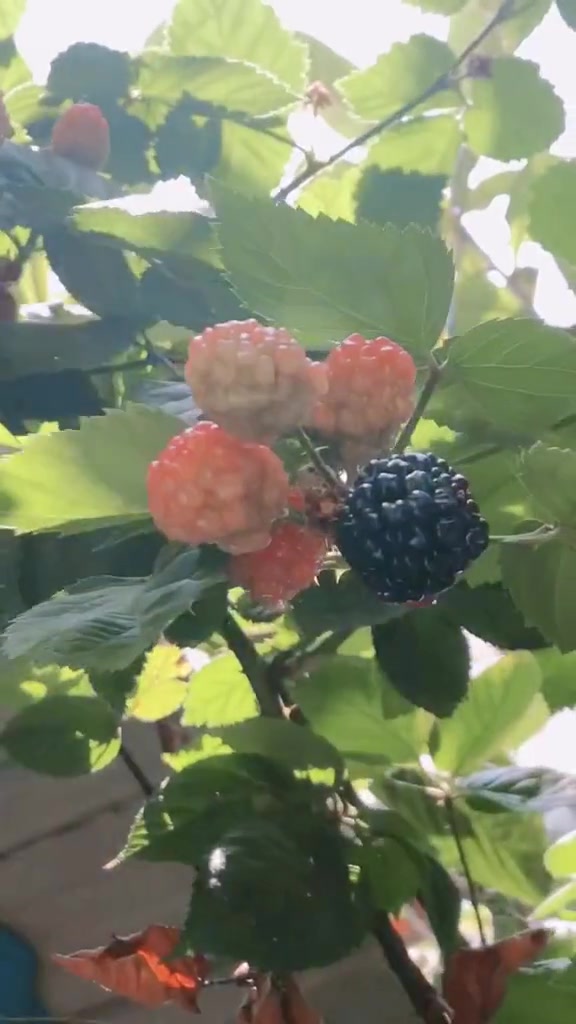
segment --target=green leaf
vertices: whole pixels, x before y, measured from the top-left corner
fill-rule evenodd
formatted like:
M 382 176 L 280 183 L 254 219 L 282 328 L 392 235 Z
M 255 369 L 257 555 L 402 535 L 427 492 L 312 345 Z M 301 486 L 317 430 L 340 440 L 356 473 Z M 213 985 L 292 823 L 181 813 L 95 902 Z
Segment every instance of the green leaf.
M 536 546 L 507 544 L 502 546 L 500 556 L 504 583 L 528 624 L 534 626 L 564 653 L 575 649 L 576 643 L 573 625 L 573 609 L 576 598 L 576 550 L 566 545 L 553 541 Z
M 109 316 L 126 317 L 142 315 L 139 294 L 138 280 L 132 272 L 124 255 L 103 245 L 93 238 L 61 228 L 44 233 L 44 247 L 51 266 L 62 284 L 75 299 L 100 317 Z
M 337 774 L 341 773 L 342 763 L 338 752 L 330 742 L 305 727 L 283 720 L 257 717 L 218 730 L 218 734 L 226 744 L 239 753 L 256 754 L 273 761 L 294 771 L 309 771 L 313 769 L 329 769 Z
M 531 913 L 531 921 L 538 920 L 542 920 L 553 917 L 572 921 L 576 921 L 576 880 L 570 881 L 552 891 Z
M 462 141 L 462 135 L 459 123 L 452 115 L 446 114 L 419 117 L 404 121 L 388 130 L 370 146 L 367 158 L 361 166 L 365 167 L 376 166 L 383 170 L 399 169 L 429 176 L 452 174 L 457 153 Z
M 499 583 L 486 583 L 471 588 L 466 582 L 461 582 L 440 599 L 440 607 L 460 626 L 476 636 L 495 646 L 505 650 L 538 650 L 547 646 L 547 641 L 537 629 L 527 626 L 507 590 Z
M 74 225 L 79 231 L 93 232 L 116 247 L 129 249 L 147 258 L 161 259 L 167 256 L 176 257 L 183 260 L 208 257 L 213 244 L 213 229 L 204 202 L 191 190 L 185 189 L 175 209 L 158 195 L 151 194 L 135 194 L 121 199 L 78 206 L 74 209 L 72 219 Z
M 414 227 L 401 231 L 391 226 L 384 229 L 368 224 L 354 225 L 321 217 L 314 218 L 285 204 L 277 205 L 270 199 L 247 198 L 214 182 L 213 193 L 220 224 L 220 237 L 224 263 L 242 299 L 253 309 L 295 332 L 309 343 L 328 348 L 332 342 L 356 331 L 371 337 L 387 334 L 419 356 L 433 347 L 445 324 L 453 283 L 452 261 L 442 241 Z
M 532 907 L 540 901 L 548 890 L 549 880 L 542 866 L 542 858 L 546 842 L 545 832 L 540 815 L 510 813 L 492 814 L 468 812 L 470 830 L 461 837 L 463 845 L 473 878 L 481 885 Z M 458 870 L 461 864 L 454 849 L 454 865 Z
M 576 4 L 575 0 L 556 0 L 556 5 L 561 16 L 567 25 L 576 31 Z
M 258 0 L 179 0 L 175 7 L 169 32 L 170 49 L 175 55 L 221 57 L 249 62 L 273 75 L 296 91 L 303 92 L 306 83 L 307 61 L 307 48 L 295 39 L 293 35 L 283 28 L 272 8 Z
M 570 1019 L 576 996 L 576 963 L 566 959 L 544 961 L 513 974 L 508 981 L 506 998 L 495 1019 L 496 1024 L 525 1024 L 530 1020 L 546 1020 L 547 1024 L 565 1024 Z
M 295 689 L 296 699 L 313 729 L 341 751 L 346 758 L 365 764 L 417 763 L 419 757 L 426 749 L 431 723 L 431 717 L 421 710 L 389 719 L 384 716 L 379 676 L 372 662 L 365 659 L 339 655 L 324 662 L 320 667 L 297 683 Z
M 509 736 L 513 731 L 516 744 L 520 745 L 517 734 L 518 723 L 529 710 L 540 689 L 541 675 L 535 658 L 527 651 L 506 655 L 471 682 L 467 698 L 459 705 L 451 719 L 438 724 L 438 746 L 434 756 L 435 762 L 440 769 L 454 775 L 463 775 L 473 771 L 495 756 L 509 751 Z
M 131 66 L 129 54 L 92 42 L 76 42 L 56 56 L 52 62 L 47 82 L 47 89 L 49 93 L 62 99 L 68 98 L 77 101 L 89 101 L 95 103 L 101 103 L 123 97 L 127 94 L 131 80 Z
M 540 651 L 535 655 L 542 673 L 542 693 L 551 711 L 554 712 L 567 707 L 572 708 L 576 703 L 576 652 L 565 654 L 553 647 Z
M 191 908 L 183 927 L 183 940 L 186 950 L 208 948 L 216 955 L 235 960 L 244 956 L 266 970 L 291 972 L 333 963 L 359 944 L 365 936 L 366 918 L 361 904 L 362 888 L 353 886 L 347 861 L 347 847 L 334 827 L 320 821 L 300 835 L 287 833 L 285 827 L 259 820 L 226 832 L 199 865 L 194 884 Z M 253 922 L 246 930 L 246 920 Z
M 338 575 L 333 570 L 325 570 L 319 573 L 317 584 L 302 592 L 293 601 L 291 614 L 300 632 L 306 637 L 315 637 L 326 631 L 355 629 L 359 627 L 382 623 L 405 612 L 400 607 L 387 605 L 375 597 L 352 571 L 346 571 Z
M 13 35 L 24 12 L 26 5 L 26 0 L 3 0 L 2 10 L 0 14 L 0 40 L 4 40 Z
M 569 527 L 576 527 L 576 451 L 570 449 L 550 448 L 542 444 L 538 444 L 521 454 L 519 473 L 520 478 L 532 497 L 534 510 L 547 522 Z
M 182 422 L 158 410 L 132 404 L 126 411 L 109 411 L 106 416 L 84 420 L 79 430 L 68 430 L 47 434 L 39 434 L 29 440 L 24 450 L 2 460 L 0 464 L 0 521 L 20 533 L 47 530 L 76 533 L 110 524 L 118 525 L 148 518 L 146 475 L 149 464 L 158 455 L 170 438 L 182 429 Z
M 292 154 L 292 140 L 284 119 L 278 125 L 277 118 L 251 118 L 242 123 L 228 121 L 222 122 L 222 150 L 219 162 L 214 172 L 214 178 L 246 193 L 269 197 L 270 193 L 278 187 L 284 171 Z
M 135 686 L 126 704 L 126 714 L 143 722 L 155 722 L 167 717 L 175 712 L 181 707 L 187 692 L 189 679 L 192 671 L 181 649 L 171 644 L 159 643 L 147 653 L 143 667 L 135 681 Z
M 75 318 L 78 322 L 63 323 L 32 321 L 2 324 L 2 348 L 0 354 L 0 380 L 10 381 L 31 373 L 46 374 L 57 374 L 65 370 L 82 370 L 89 371 L 110 363 L 119 355 L 131 348 L 136 342 L 135 325 L 128 320 L 112 317 L 102 320 Z
M 339 89 L 359 117 L 369 121 L 382 121 L 402 108 L 416 100 L 442 76 L 448 74 L 454 63 L 455 55 L 447 44 L 427 35 L 414 35 L 407 43 L 395 43 L 387 54 L 380 56 L 375 64 L 367 69 L 355 71 L 337 83 Z M 426 109 L 426 105 L 435 108 L 459 106 L 461 99 L 456 87 L 448 87 L 435 90 L 433 98 L 417 105 L 419 110 Z
M 508 16 L 497 26 L 491 32 L 480 47 L 475 48 L 476 53 L 483 54 L 500 55 L 513 52 L 541 21 L 551 5 L 551 0 L 526 0 L 526 2 L 514 7 Z M 481 5 L 475 0 L 468 0 L 466 6 L 452 18 L 450 25 L 449 41 L 456 52 L 460 53 L 471 43 L 486 26 L 501 7 L 501 0 L 483 0 Z
M 529 226 L 531 237 L 556 257 L 567 261 L 572 266 L 576 265 L 576 160 L 559 162 L 549 167 L 536 177 L 532 185 L 529 200 Z
M 22 711 L 7 724 L 0 736 L 0 742 L 14 760 L 35 771 L 56 776 L 73 776 L 100 770 L 108 765 L 119 753 L 120 741 L 117 717 L 105 702 L 93 697 L 63 695 L 46 698 Z
M 541 78 L 537 64 L 514 57 L 502 57 L 491 61 L 489 77 L 472 78 L 468 85 L 470 103 L 464 115 L 464 129 L 471 147 L 476 153 L 504 161 L 528 157 L 548 148 L 563 131 L 565 123 L 564 107 L 550 83 Z
M 226 654 L 217 658 L 194 674 L 183 709 L 182 724 L 186 726 L 214 728 L 231 725 L 256 716 L 259 712 L 258 704 L 248 680 L 234 654 Z
M 481 325 L 451 343 L 445 374 L 445 383 L 448 389 L 443 397 L 446 423 L 451 426 L 456 422 L 459 408 L 465 408 L 478 416 L 479 421 L 489 422 L 493 428 L 506 431 L 533 434 L 550 426 L 574 410 L 576 406 L 576 341 L 566 332 L 532 320 L 519 319 L 496 321 Z
M 83 670 L 74 670 L 67 667 L 52 665 L 39 666 L 31 663 L 28 659 L 19 659 L 11 661 L 2 656 L 0 660 L 0 699 L 4 709 L 18 710 L 45 698 L 67 694 L 78 696 L 92 696 L 93 692 L 89 678 Z
M 467 693 L 470 663 L 468 644 L 461 629 L 438 606 L 416 610 L 372 630 L 377 662 L 387 678 L 403 697 L 415 705 L 441 717 L 450 716 Z
M 433 856 L 422 856 L 421 861 L 421 870 L 419 898 L 423 905 L 440 948 L 444 957 L 448 957 L 460 945 L 459 928 L 461 909 L 461 900 L 458 888 L 445 868 Z
M 576 875 L 576 830 L 563 836 L 550 846 L 546 852 L 544 859 L 545 866 L 551 875 L 555 878 L 564 878 Z
M 157 98 L 174 106 L 186 93 L 190 98 L 196 113 L 211 115 L 210 106 L 203 109 L 203 104 L 212 105 L 224 116 L 232 116 L 240 114 L 259 115 L 268 114 L 296 101 L 297 95 L 275 77 L 250 63 L 226 59 L 221 56 L 176 56 L 159 51 L 148 51 L 143 54 L 140 63 L 139 89 L 149 98 Z
M 363 876 L 370 890 L 371 903 L 377 909 L 396 914 L 400 911 L 404 904 L 412 901 L 418 893 L 420 876 L 419 865 L 416 859 L 412 859 L 407 853 L 406 847 L 393 838 L 376 838 L 360 855 L 363 871 Z
M 360 168 L 341 161 L 329 169 L 315 176 L 308 184 L 303 187 L 296 200 L 297 207 L 314 217 L 323 214 L 334 220 L 343 220 L 354 223 L 356 219 L 356 190 L 361 174 Z
M 37 605 L 15 619 L 4 633 L 4 649 L 9 658 L 17 658 L 25 654 L 41 664 L 53 662 L 78 667 L 93 668 L 100 672 L 122 668 L 132 664 L 136 657 L 158 640 L 160 634 L 167 625 L 198 598 L 217 578 L 209 566 L 203 565 L 197 551 L 187 551 L 150 577 L 120 578 L 104 576 L 82 580 L 50 600 Z
M 436 230 L 440 218 L 443 193 L 449 179 L 443 175 L 424 175 L 391 170 L 385 171 L 370 165 L 363 173 L 356 190 L 358 218 L 380 225 L 393 224 L 403 228 L 413 223 Z

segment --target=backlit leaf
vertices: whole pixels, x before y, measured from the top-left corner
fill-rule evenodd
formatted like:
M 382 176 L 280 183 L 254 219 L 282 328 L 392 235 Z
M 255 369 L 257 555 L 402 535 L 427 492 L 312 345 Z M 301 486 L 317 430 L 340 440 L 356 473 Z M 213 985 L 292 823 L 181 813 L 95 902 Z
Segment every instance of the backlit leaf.
M 119 753 L 120 741 L 117 717 L 105 702 L 96 697 L 61 695 L 46 698 L 24 709 L 9 722 L 0 735 L 0 743 L 14 760 L 32 770 L 56 776 L 73 776 L 100 770 L 108 765 Z
M 233 724 L 257 715 L 259 711 L 257 702 L 253 691 L 235 656 L 230 653 L 216 658 L 193 675 L 183 710 L 182 724 L 188 726 L 214 728 Z

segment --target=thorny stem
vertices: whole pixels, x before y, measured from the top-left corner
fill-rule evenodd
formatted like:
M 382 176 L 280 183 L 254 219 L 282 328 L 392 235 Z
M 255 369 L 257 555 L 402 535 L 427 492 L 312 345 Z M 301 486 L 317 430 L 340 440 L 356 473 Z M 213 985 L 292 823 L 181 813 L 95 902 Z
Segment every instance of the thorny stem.
M 292 193 L 322 172 L 333 166 L 355 149 L 364 145 L 400 121 L 416 108 L 430 99 L 438 93 L 449 87 L 455 74 L 475 51 L 485 41 L 498 25 L 512 16 L 515 0 L 503 0 L 497 11 L 477 36 L 468 44 L 457 58 L 448 72 L 441 75 L 417 96 L 403 105 L 390 115 L 345 144 L 324 162 L 308 165 L 288 183 L 277 192 L 275 198 L 278 203 L 285 202 Z
M 148 777 L 127 748 L 123 742 L 120 747 L 119 756 L 123 760 L 126 767 L 135 780 L 145 797 L 149 798 L 155 793 L 155 786 Z
M 236 656 L 251 685 L 261 710 L 261 714 L 265 717 L 282 717 L 283 713 L 282 703 L 278 695 L 269 684 L 268 673 L 268 668 L 251 641 L 246 635 L 230 611 L 228 612 L 220 631 L 230 649 Z
M 313 465 L 321 476 L 331 488 L 342 489 L 342 484 L 334 470 L 326 463 L 315 447 L 307 432 L 300 427 L 297 432 L 298 439 L 308 455 Z
M 413 412 L 411 416 L 400 432 L 393 447 L 393 453 L 402 453 L 409 444 L 413 434 L 439 382 L 443 368 L 432 354 L 429 361 L 428 374 Z
M 444 802 L 449 827 L 455 842 L 461 864 L 465 877 L 469 893 L 470 901 L 472 905 L 477 924 L 479 936 L 483 947 L 487 946 L 487 940 L 482 920 L 477 890 L 470 868 L 459 830 L 457 818 L 453 801 L 450 796 L 446 796 Z

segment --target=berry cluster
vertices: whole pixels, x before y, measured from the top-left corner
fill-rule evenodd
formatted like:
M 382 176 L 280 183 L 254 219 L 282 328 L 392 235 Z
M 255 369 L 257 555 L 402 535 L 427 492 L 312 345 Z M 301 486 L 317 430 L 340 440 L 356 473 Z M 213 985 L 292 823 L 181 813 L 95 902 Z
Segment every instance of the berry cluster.
M 488 542 L 488 528 L 469 492 L 467 480 L 434 454 L 410 453 L 404 455 L 372 460 L 361 473 L 349 494 L 337 526 L 336 535 L 341 552 L 350 565 L 381 598 L 390 603 L 419 602 L 450 587 L 462 571 L 486 549 Z
M 325 480 L 314 471 L 299 472 L 292 487 L 281 460 L 269 446 L 272 441 L 302 425 L 310 425 L 339 446 L 342 467 L 355 476 L 355 463 L 390 447 L 390 439 L 413 412 L 416 368 L 410 355 L 386 337 L 368 341 L 354 334 L 332 350 L 323 364 L 313 363 L 288 332 L 248 320 L 211 326 L 190 340 L 186 377 L 198 405 L 208 419 L 172 439 L 150 468 L 148 479 L 149 507 L 156 525 L 167 537 L 194 545 L 212 543 L 231 554 L 230 578 L 262 606 L 276 610 L 313 582 L 328 550 L 328 538 L 335 538 L 346 561 L 385 602 L 420 604 L 450 586 L 469 563 L 483 552 L 488 542 L 488 529 L 470 495 L 466 480 L 432 453 L 373 458 L 347 492 L 336 474 Z
M 237 437 L 268 443 L 308 421 L 315 401 L 325 392 L 326 382 L 322 366 L 309 360 L 302 346 L 285 330 L 261 325 L 253 319 L 244 322 L 234 321 L 208 328 L 190 341 L 185 374 L 197 404 L 209 418 Z
M 397 344 L 384 337 L 368 340 L 355 333 L 332 350 L 325 362 L 327 381 L 326 393 L 314 408 L 313 425 L 323 434 L 338 440 L 345 464 L 350 467 L 355 467 L 365 462 L 370 456 L 380 453 L 387 445 L 391 436 L 413 411 L 416 368 L 411 356 Z

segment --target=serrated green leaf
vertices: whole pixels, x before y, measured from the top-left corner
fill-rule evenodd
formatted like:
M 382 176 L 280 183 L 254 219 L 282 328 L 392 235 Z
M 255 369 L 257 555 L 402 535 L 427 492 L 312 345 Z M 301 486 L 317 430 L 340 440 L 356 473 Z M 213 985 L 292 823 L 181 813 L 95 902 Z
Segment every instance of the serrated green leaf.
M 491 31 L 480 47 L 475 46 L 475 52 L 484 55 L 501 55 L 513 52 L 541 21 L 551 5 L 551 0 L 526 0 L 526 2 L 514 7 L 507 17 Z M 460 53 L 474 40 L 496 14 L 501 7 L 501 0 L 482 0 L 482 5 L 476 0 L 468 0 L 466 6 L 453 16 L 450 25 L 449 42 L 456 52 Z
M 123 97 L 128 91 L 131 79 L 130 54 L 91 42 L 76 42 L 58 54 L 52 61 L 46 87 L 50 93 L 62 99 L 67 98 L 77 101 L 103 102 Z
M 141 307 L 138 280 L 132 271 L 124 254 L 117 251 L 112 252 L 95 238 L 62 228 L 44 233 L 44 248 L 52 269 L 68 292 L 78 302 L 100 317 L 110 316 L 123 317 L 140 316 L 145 324 L 146 318 Z
M 551 711 L 554 712 L 567 707 L 572 709 L 576 704 L 576 652 L 564 654 L 552 646 L 544 650 L 538 651 L 535 655 L 542 673 L 542 693 Z
M 384 716 L 379 676 L 370 660 L 338 655 L 298 682 L 295 688 L 296 699 L 315 731 L 337 747 L 346 758 L 364 764 L 415 763 L 426 748 L 432 722 L 431 716 L 420 710 L 389 719 Z
M 276 204 L 270 199 L 247 198 L 214 181 L 212 190 L 220 225 L 219 233 L 224 263 L 239 294 L 250 307 L 279 324 L 287 327 L 308 343 L 329 348 L 332 342 L 358 330 L 370 338 L 385 333 L 420 357 L 434 345 L 444 326 L 453 286 L 452 260 L 440 239 L 418 229 L 379 228 L 373 225 L 336 222 L 322 216 L 312 218 L 300 210 Z
M 455 55 L 447 44 L 427 35 L 414 35 L 407 43 L 395 43 L 387 54 L 381 56 L 373 66 L 352 73 L 337 83 L 338 88 L 358 116 L 368 121 L 381 121 L 415 100 L 444 75 L 448 75 L 454 63 Z M 426 109 L 426 105 L 436 108 L 457 106 L 462 100 L 455 86 L 436 89 L 432 98 L 417 106 L 419 110 Z
M 273 761 L 294 771 L 307 771 L 318 768 L 329 769 L 338 775 L 342 768 L 340 755 L 333 745 L 307 728 L 285 720 L 257 717 L 218 730 L 217 733 L 235 752 L 256 754 Z
M 214 244 L 212 223 L 207 213 L 206 204 L 191 190 L 186 189 L 183 195 L 179 194 L 177 208 L 152 193 L 146 194 L 135 194 L 121 199 L 76 206 L 72 214 L 72 222 L 79 231 L 93 232 L 103 240 L 120 248 L 130 249 L 145 257 L 162 259 L 169 256 L 183 260 L 194 258 L 211 260 L 209 255 Z
M 575 0 L 556 0 L 556 5 L 560 14 L 567 25 L 576 31 L 576 4 Z
M 185 659 L 180 648 L 172 644 L 161 643 L 152 648 L 147 654 L 141 671 L 135 681 L 135 687 L 126 704 L 126 714 L 143 722 L 155 722 L 172 714 L 180 708 L 185 698 L 192 669 Z
M 183 709 L 182 724 L 186 726 L 214 728 L 231 725 L 256 716 L 259 712 L 258 704 L 250 684 L 234 654 L 225 654 L 217 658 L 194 674 Z
M 357 202 L 357 217 L 375 224 L 387 225 L 392 223 L 402 228 L 414 223 L 434 230 L 438 227 L 444 190 L 449 178 L 443 175 L 424 175 L 417 173 L 389 170 L 385 171 L 375 166 L 369 166 L 364 171 L 358 184 L 356 192 Z
M 462 141 L 462 134 L 460 124 L 452 115 L 441 114 L 419 117 L 404 121 L 388 130 L 370 146 L 367 157 L 362 166 L 366 167 L 374 165 L 382 169 L 399 169 L 424 175 L 446 175 L 452 173 L 457 153 Z
M 557 959 L 544 961 L 513 974 L 508 982 L 506 998 L 495 1019 L 496 1024 L 525 1024 L 529 1020 L 545 1019 L 548 1024 L 564 1024 L 570 1017 L 576 996 L 576 961 L 572 962 L 568 959 Z
M 148 466 L 172 437 L 182 429 L 181 421 L 158 410 L 132 404 L 126 411 L 110 411 L 106 416 L 84 420 L 79 430 L 69 430 L 34 436 L 22 451 L 2 460 L 0 464 L 0 522 L 19 532 L 32 532 L 46 530 L 76 533 L 110 524 L 118 525 L 148 518 L 146 475 Z
M 19 659 L 12 661 L 0 656 L 0 699 L 3 707 L 11 710 L 18 710 L 48 697 L 70 694 L 77 696 L 92 696 L 93 692 L 89 678 L 83 670 L 75 670 L 65 666 L 32 664 L 28 659 Z
M 519 469 L 519 476 L 532 497 L 534 510 L 547 522 L 569 527 L 576 527 L 576 451 L 571 449 L 551 448 L 540 443 L 521 454 Z
M 356 189 L 361 176 L 361 169 L 356 166 L 351 166 L 343 161 L 326 171 L 314 177 L 311 182 L 302 189 L 297 198 L 297 207 L 315 218 L 321 214 L 335 220 L 342 220 L 354 223 L 356 219 Z
M 118 754 L 120 747 L 118 723 L 116 716 L 105 702 L 93 697 L 64 695 L 48 697 L 22 711 L 7 724 L 0 736 L 0 742 L 14 760 L 35 771 L 57 776 L 74 776 L 100 770 L 108 765 Z
M 563 103 L 550 83 L 540 77 L 538 64 L 515 57 L 502 57 L 491 61 L 489 77 L 473 78 L 468 86 L 470 104 L 464 114 L 464 129 L 471 147 L 476 153 L 504 161 L 528 157 L 549 147 L 564 130 L 565 119 Z
M 507 544 L 502 546 L 500 553 L 503 581 L 528 624 L 535 626 L 564 653 L 574 650 L 576 646 L 573 611 L 576 594 L 576 550 L 558 542 L 552 541 L 538 546 Z
M 259 0 L 177 0 L 169 31 L 170 50 L 177 55 L 222 57 L 249 62 L 268 72 L 297 91 L 303 91 L 306 83 L 307 59 L 306 47 L 282 26 L 273 9 Z
M 209 108 L 203 111 L 199 104 L 208 104 L 223 108 L 224 115 L 231 112 L 255 115 L 269 114 L 297 100 L 296 94 L 274 76 L 259 68 L 243 61 L 226 59 L 220 56 L 176 56 L 160 51 L 149 51 L 142 54 L 138 86 L 147 97 L 158 98 L 173 105 L 185 94 L 193 98 L 198 113 L 210 114 Z
M 463 775 L 473 771 L 495 756 L 510 751 L 509 736 L 513 731 L 516 744 L 521 745 L 517 733 L 517 725 L 529 709 L 541 687 L 541 674 L 535 658 L 526 651 L 506 655 L 471 682 L 467 698 L 459 705 L 451 719 L 438 723 L 438 744 L 434 757 L 439 768 L 453 775 Z
M 489 422 L 494 429 L 531 435 L 553 424 L 576 408 L 576 341 L 566 332 L 528 319 L 494 321 L 480 326 L 453 341 L 450 347 L 445 379 L 448 390 L 442 397 L 446 424 L 454 427 L 458 421 L 458 409 L 465 408 L 481 422 Z
M 4 650 L 9 658 L 28 656 L 40 664 L 53 663 L 104 671 L 125 668 L 158 639 L 164 628 L 184 610 L 188 608 L 218 578 L 200 564 L 197 551 L 188 551 L 149 577 L 121 578 L 103 576 L 83 580 L 51 599 L 35 606 L 17 617 L 6 630 L 4 636 Z
M 77 323 L 70 321 L 66 323 L 24 321 L 2 324 L 2 350 L 0 354 L 0 380 L 12 381 L 30 374 L 57 374 L 67 370 L 79 370 L 90 371 L 113 363 L 116 358 L 136 344 L 136 325 L 129 320 L 117 317 L 111 317 L 101 320 L 76 318 Z
M 386 605 L 367 589 L 359 578 L 349 570 L 337 575 L 333 570 L 324 570 L 318 575 L 317 585 L 309 588 L 296 597 L 292 604 L 292 616 L 300 632 L 305 636 L 315 637 L 326 631 L 352 629 L 384 622 L 405 612 L 399 607 Z
M 269 197 L 270 193 L 278 187 L 285 168 L 292 154 L 292 139 L 284 119 L 277 125 L 276 118 L 270 119 L 274 122 L 268 127 L 265 118 L 259 119 L 254 118 L 244 123 L 225 121 L 222 125 L 222 150 L 220 159 L 213 173 L 215 178 L 246 193 Z
M 564 878 L 576 875 L 576 830 L 564 835 L 549 847 L 545 853 L 544 862 L 547 869 L 554 878 Z
M 468 645 L 460 627 L 444 613 L 439 606 L 415 610 L 386 624 L 373 628 L 373 637 L 377 662 L 385 676 L 405 699 L 439 717 L 450 716 L 467 693 L 470 663 Z
M 529 224 L 531 237 L 558 258 L 565 260 L 572 265 L 576 265 L 576 160 L 555 163 L 535 178 L 531 189 L 529 201 Z
M 505 650 L 538 650 L 547 646 L 547 641 L 537 629 L 526 625 L 520 612 L 514 604 L 508 591 L 499 583 L 485 583 L 471 588 L 466 582 L 461 582 L 440 599 L 440 605 L 452 619 L 469 632 L 495 646 Z

